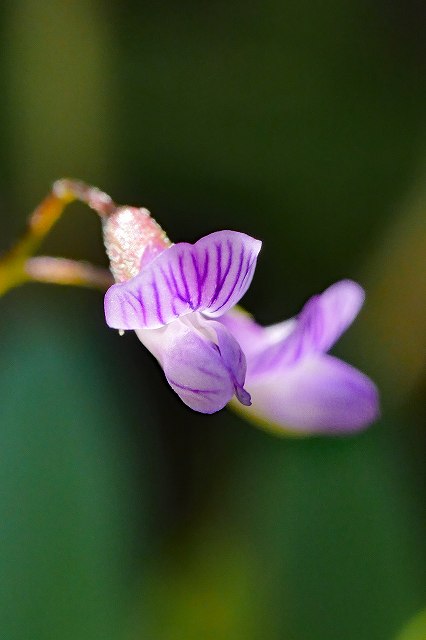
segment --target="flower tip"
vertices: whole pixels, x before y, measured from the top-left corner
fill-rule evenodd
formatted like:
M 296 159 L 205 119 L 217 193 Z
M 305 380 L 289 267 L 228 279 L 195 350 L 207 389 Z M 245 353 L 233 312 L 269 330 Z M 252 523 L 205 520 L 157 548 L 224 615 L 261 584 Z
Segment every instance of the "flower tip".
M 244 405 L 245 406 L 251 406 L 252 402 L 251 399 L 251 395 L 241 386 L 237 386 L 236 384 L 235 390 L 235 394 L 240 403 Z
M 254 252 L 256 256 L 260 253 L 262 247 L 262 243 L 263 244 L 261 240 L 254 238 Z
M 337 282 L 329 288 L 332 291 L 339 291 L 343 303 L 344 302 L 348 305 L 351 303 L 354 308 L 354 315 L 356 315 L 364 304 L 366 295 L 363 287 L 359 283 L 351 279 L 347 278 Z

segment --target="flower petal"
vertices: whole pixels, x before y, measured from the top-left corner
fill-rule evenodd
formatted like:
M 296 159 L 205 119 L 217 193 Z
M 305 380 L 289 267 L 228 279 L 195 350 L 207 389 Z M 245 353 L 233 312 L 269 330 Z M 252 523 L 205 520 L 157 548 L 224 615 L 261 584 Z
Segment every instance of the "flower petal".
M 252 396 L 253 403 L 251 407 L 242 409 L 246 417 L 271 424 L 276 427 L 306 433 L 345 433 L 366 427 L 379 416 L 379 401 L 377 388 L 369 378 L 358 370 L 338 359 L 329 355 L 317 354 L 298 362 L 295 366 L 282 369 L 248 382 L 247 386 Z
M 213 413 L 223 408 L 235 394 L 240 401 L 247 405 L 250 401 L 250 396 L 243 388 L 246 370 L 245 358 L 238 344 L 229 332 L 219 322 L 207 320 L 197 313 L 173 322 L 164 327 L 152 330 L 136 330 L 138 337 L 160 362 L 169 383 L 174 390 L 188 407 L 203 413 Z
M 218 346 L 223 362 L 228 370 L 234 385 L 234 392 L 241 404 L 250 406 L 251 402 L 250 394 L 244 389 L 244 385 L 246 373 L 246 358 L 238 343 L 229 331 L 221 324 L 215 321 L 210 321 L 209 324 L 214 326 L 217 338 Z
M 220 323 L 224 325 L 236 339 L 246 356 L 247 360 L 263 346 L 265 338 L 265 328 L 258 324 L 251 315 L 240 307 L 235 307 L 219 318 Z
M 238 342 L 246 355 L 248 371 L 250 377 L 267 372 L 286 362 L 286 340 L 296 327 L 296 319 L 291 319 L 266 327 L 257 324 L 251 316 L 238 308 L 236 307 L 220 318 L 220 322 L 226 326 Z
M 228 327 L 244 349 L 247 357 L 249 376 L 262 375 L 280 366 L 294 365 L 297 361 L 311 354 L 328 350 L 352 322 L 358 313 L 364 301 L 364 291 L 356 282 L 344 280 L 334 284 L 322 293 L 311 298 L 305 305 L 298 317 L 267 327 L 263 328 L 234 308 L 220 320 Z M 245 342 L 249 342 L 249 349 L 245 349 Z
M 119 329 L 154 329 L 165 325 L 179 317 L 195 311 L 201 311 L 208 317 L 219 317 L 237 303 L 246 291 L 252 279 L 261 242 L 245 234 L 233 231 L 219 231 L 204 237 L 193 245 L 186 243 L 178 243 L 164 251 L 143 268 L 137 276 L 126 282 L 113 285 L 107 292 L 105 298 L 105 311 L 107 324 L 111 327 Z
M 321 294 L 313 297 L 306 303 L 298 317 L 298 330 L 302 335 L 303 349 L 309 351 L 328 351 L 352 323 L 359 312 L 365 300 L 365 294 L 363 288 L 356 282 L 346 279 L 333 284 Z

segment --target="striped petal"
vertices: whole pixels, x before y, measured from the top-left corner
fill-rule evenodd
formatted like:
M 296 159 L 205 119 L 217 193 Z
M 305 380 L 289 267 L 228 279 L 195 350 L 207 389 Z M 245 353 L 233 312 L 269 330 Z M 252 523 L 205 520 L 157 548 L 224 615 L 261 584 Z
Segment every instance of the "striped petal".
M 298 318 L 298 331 L 302 344 L 300 348 L 304 351 L 324 352 L 329 350 L 352 323 L 359 312 L 365 300 L 365 292 L 359 284 L 350 280 L 342 280 L 327 288 L 322 294 L 312 297 L 305 305 Z
M 161 328 L 150 330 L 144 329 L 135 331 L 139 338 L 158 360 L 162 367 L 170 385 L 187 406 L 197 411 L 210 414 L 220 410 L 236 395 L 239 401 L 246 405 L 250 405 L 250 396 L 244 389 L 246 369 L 246 360 L 237 342 L 223 325 L 215 321 L 204 318 L 201 314 L 196 313 L 175 321 Z
M 313 296 L 305 305 L 297 317 L 262 329 L 252 319 L 246 317 L 234 308 L 222 320 L 244 347 L 246 340 L 251 344 L 247 352 L 249 375 L 262 375 L 279 366 L 289 366 L 311 354 L 329 350 L 341 335 L 350 325 L 358 313 L 364 301 L 364 292 L 361 286 L 351 280 L 345 280 L 335 283 L 319 295 Z M 247 339 L 248 334 L 252 337 Z
M 289 336 L 293 333 L 296 327 L 296 319 L 291 319 L 266 327 L 260 325 L 249 315 L 236 307 L 220 318 L 220 322 L 234 335 L 246 355 L 249 377 L 266 372 L 285 362 L 285 350 Z
M 161 253 L 142 269 L 137 276 L 126 282 L 113 285 L 107 292 L 105 299 L 105 311 L 107 324 L 112 328 L 123 329 L 153 329 L 161 327 L 184 315 L 198 311 L 211 318 L 219 317 L 239 301 L 246 291 L 252 279 L 261 242 L 245 234 L 233 231 L 219 231 L 204 237 L 193 245 L 186 243 L 178 243 Z

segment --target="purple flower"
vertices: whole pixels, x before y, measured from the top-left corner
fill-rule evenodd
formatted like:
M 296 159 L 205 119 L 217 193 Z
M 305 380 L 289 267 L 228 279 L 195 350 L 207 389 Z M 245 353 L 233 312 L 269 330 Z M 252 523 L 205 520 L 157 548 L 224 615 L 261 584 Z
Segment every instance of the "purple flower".
M 245 234 L 232 231 L 220 231 L 208 235 L 194 244 L 179 243 L 166 248 L 141 268 L 139 274 L 127 281 L 113 285 L 105 295 L 105 309 L 107 325 L 122 330 L 133 329 L 143 343 L 159 361 L 170 385 L 188 406 L 200 412 L 213 413 L 224 407 L 234 395 L 245 405 L 250 405 L 250 395 L 245 391 L 246 359 L 237 341 L 225 326 L 216 320 L 234 306 L 246 292 L 252 279 L 261 242 Z
M 111 287 L 104 298 L 107 325 L 120 330 L 135 330 L 139 338 L 160 363 L 171 387 L 190 408 L 205 413 L 215 413 L 232 400 L 247 417 L 282 429 L 303 432 L 346 432 L 366 426 L 377 417 L 379 404 L 376 387 L 368 377 L 344 362 L 326 353 L 352 322 L 363 304 L 364 292 L 360 286 L 349 280 L 338 282 L 320 295 L 310 299 L 298 317 L 264 329 L 236 305 L 251 283 L 261 242 L 245 234 L 232 231 L 219 231 L 206 236 L 194 244 L 180 243 L 174 245 L 153 226 L 144 210 L 122 209 L 105 229 L 106 244 L 116 278 L 121 281 Z M 140 228 L 149 239 L 142 247 L 137 241 L 134 220 L 140 220 Z M 131 223 L 133 232 L 130 254 L 128 236 L 122 233 L 124 226 Z
M 265 328 L 261 327 L 248 315 L 235 308 L 220 319 L 238 341 L 245 354 L 247 361 L 246 387 L 253 399 L 252 407 L 242 409 L 245 415 L 275 428 L 304 433 L 350 432 L 366 426 L 378 418 L 379 404 L 377 388 L 367 376 L 341 360 L 326 353 L 355 319 L 364 301 L 364 290 L 356 283 L 349 280 L 342 280 L 308 301 L 297 317 Z

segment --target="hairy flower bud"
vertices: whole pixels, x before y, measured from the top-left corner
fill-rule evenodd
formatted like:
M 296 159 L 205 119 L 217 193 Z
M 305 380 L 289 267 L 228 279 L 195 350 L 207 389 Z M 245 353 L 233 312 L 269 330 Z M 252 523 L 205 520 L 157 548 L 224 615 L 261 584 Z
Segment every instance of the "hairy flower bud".
M 144 266 L 160 253 L 171 246 L 171 242 L 158 224 L 151 216 L 147 209 L 127 206 L 118 207 L 109 216 L 102 219 L 103 225 L 104 242 L 110 262 L 110 268 L 116 282 L 124 282 L 136 276 Z

